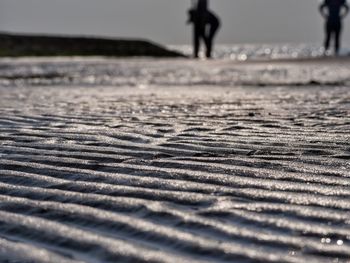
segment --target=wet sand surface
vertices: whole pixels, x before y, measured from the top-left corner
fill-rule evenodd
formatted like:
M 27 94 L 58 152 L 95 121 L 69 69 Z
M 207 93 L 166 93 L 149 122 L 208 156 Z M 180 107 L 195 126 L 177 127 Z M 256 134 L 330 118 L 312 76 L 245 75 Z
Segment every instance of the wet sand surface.
M 350 262 L 350 89 L 345 85 L 307 86 L 273 85 L 269 86 L 213 85 L 147 86 L 131 87 L 35 85 L 0 86 L 0 262 L 316 262 Z

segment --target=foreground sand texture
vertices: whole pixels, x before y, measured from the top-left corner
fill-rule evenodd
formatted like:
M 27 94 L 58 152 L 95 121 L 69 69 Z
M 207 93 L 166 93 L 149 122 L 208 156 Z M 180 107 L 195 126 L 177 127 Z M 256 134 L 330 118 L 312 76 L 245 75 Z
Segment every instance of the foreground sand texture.
M 274 85 L 260 86 L 225 85 L 169 86 L 117 86 L 45 85 L 26 75 L 16 82 L 9 72 L 13 63 L 24 72 L 41 72 L 36 64 L 36 70 L 26 70 L 23 61 L 2 64 L 3 83 L 0 92 L 0 258 L 5 262 L 311 262 L 350 262 L 350 90 L 346 85 L 302 86 Z M 215 68 L 216 62 L 202 63 L 203 72 Z M 277 74 L 269 65 L 258 65 L 266 68 L 265 74 Z M 142 61 L 142 68 L 150 70 L 152 62 Z M 173 62 L 185 67 L 192 67 L 191 62 Z M 248 66 L 229 65 L 243 71 Z M 123 75 L 123 68 L 118 68 L 118 76 Z M 302 65 L 294 65 L 296 71 Z M 216 76 L 222 72 L 217 68 Z

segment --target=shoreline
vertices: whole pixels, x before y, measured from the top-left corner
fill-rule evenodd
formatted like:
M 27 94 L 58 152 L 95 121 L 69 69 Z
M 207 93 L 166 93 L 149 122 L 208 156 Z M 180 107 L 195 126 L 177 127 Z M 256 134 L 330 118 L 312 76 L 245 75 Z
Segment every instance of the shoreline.
M 16 56 L 0 56 L 0 61 L 13 60 L 18 60 L 35 59 L 40 60 L 53 59 L 59 61 L 60 59 L 65 60 L 70 58 L 73 60 L 98 60 L 102 59 L 107 60 L 113 60 L 126 59 L 131 61 L 158 60 L 164 61 L 181 60 L 191 61 L 201 63 L 207 63 L 214 64 L 218 63 L 247 64 L 268 64 L 266 63 L 278 64 L 280 63 L 285 64 L 290 63 L 294 64 L 296 63 L 307 64 L 309 63 L 314 64 L 333 63 L 331 64 L 346 63 L 350 63 L 350 56 L 338 56 L 340 57 L 332 56 L 309 57 L 295 58 L 262 58 L 242 60 L 237 60 L 225 58 L 203 59 L 195 59 L 190 57 L 182 56 L 181 54 L 173 57 L 169 56 L 150 56 L 146 55 L 136 56 L 121 56 L 91 55 L 46 55 L 48 56 L 43 55 L 35 56 L 36 55 Z

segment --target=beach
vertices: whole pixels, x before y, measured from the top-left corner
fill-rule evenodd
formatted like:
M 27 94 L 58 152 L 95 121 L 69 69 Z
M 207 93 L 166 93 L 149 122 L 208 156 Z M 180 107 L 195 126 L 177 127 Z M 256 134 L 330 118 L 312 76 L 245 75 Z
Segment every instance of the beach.
M 219 60 L 196 61 L 188 59 L 108 59 L 100 57 L 45 58 L 2 58 L 0 62 L 0 262 L 7 262 L 238 262 L 345 262 L 350 261 L 350 58 L 327 58 L 241 61 Z

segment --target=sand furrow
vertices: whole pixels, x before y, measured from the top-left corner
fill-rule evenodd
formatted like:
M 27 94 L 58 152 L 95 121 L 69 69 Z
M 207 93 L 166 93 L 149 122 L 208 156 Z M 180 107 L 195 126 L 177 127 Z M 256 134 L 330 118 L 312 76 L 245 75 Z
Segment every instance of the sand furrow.
M 0 260 L 4 262 L 18 262 L 25 263 L 30 262 L 45 263 L 59 262 L 66 263 L 73 263 L 92 262 L 86 258 L 82 261 L 67 257 L 62 256 L 46 249 L 41 248 L 34 245 L 26 244 L 21 240 L 17 242 L 6 239 L 7 238 L 0 237 Z

